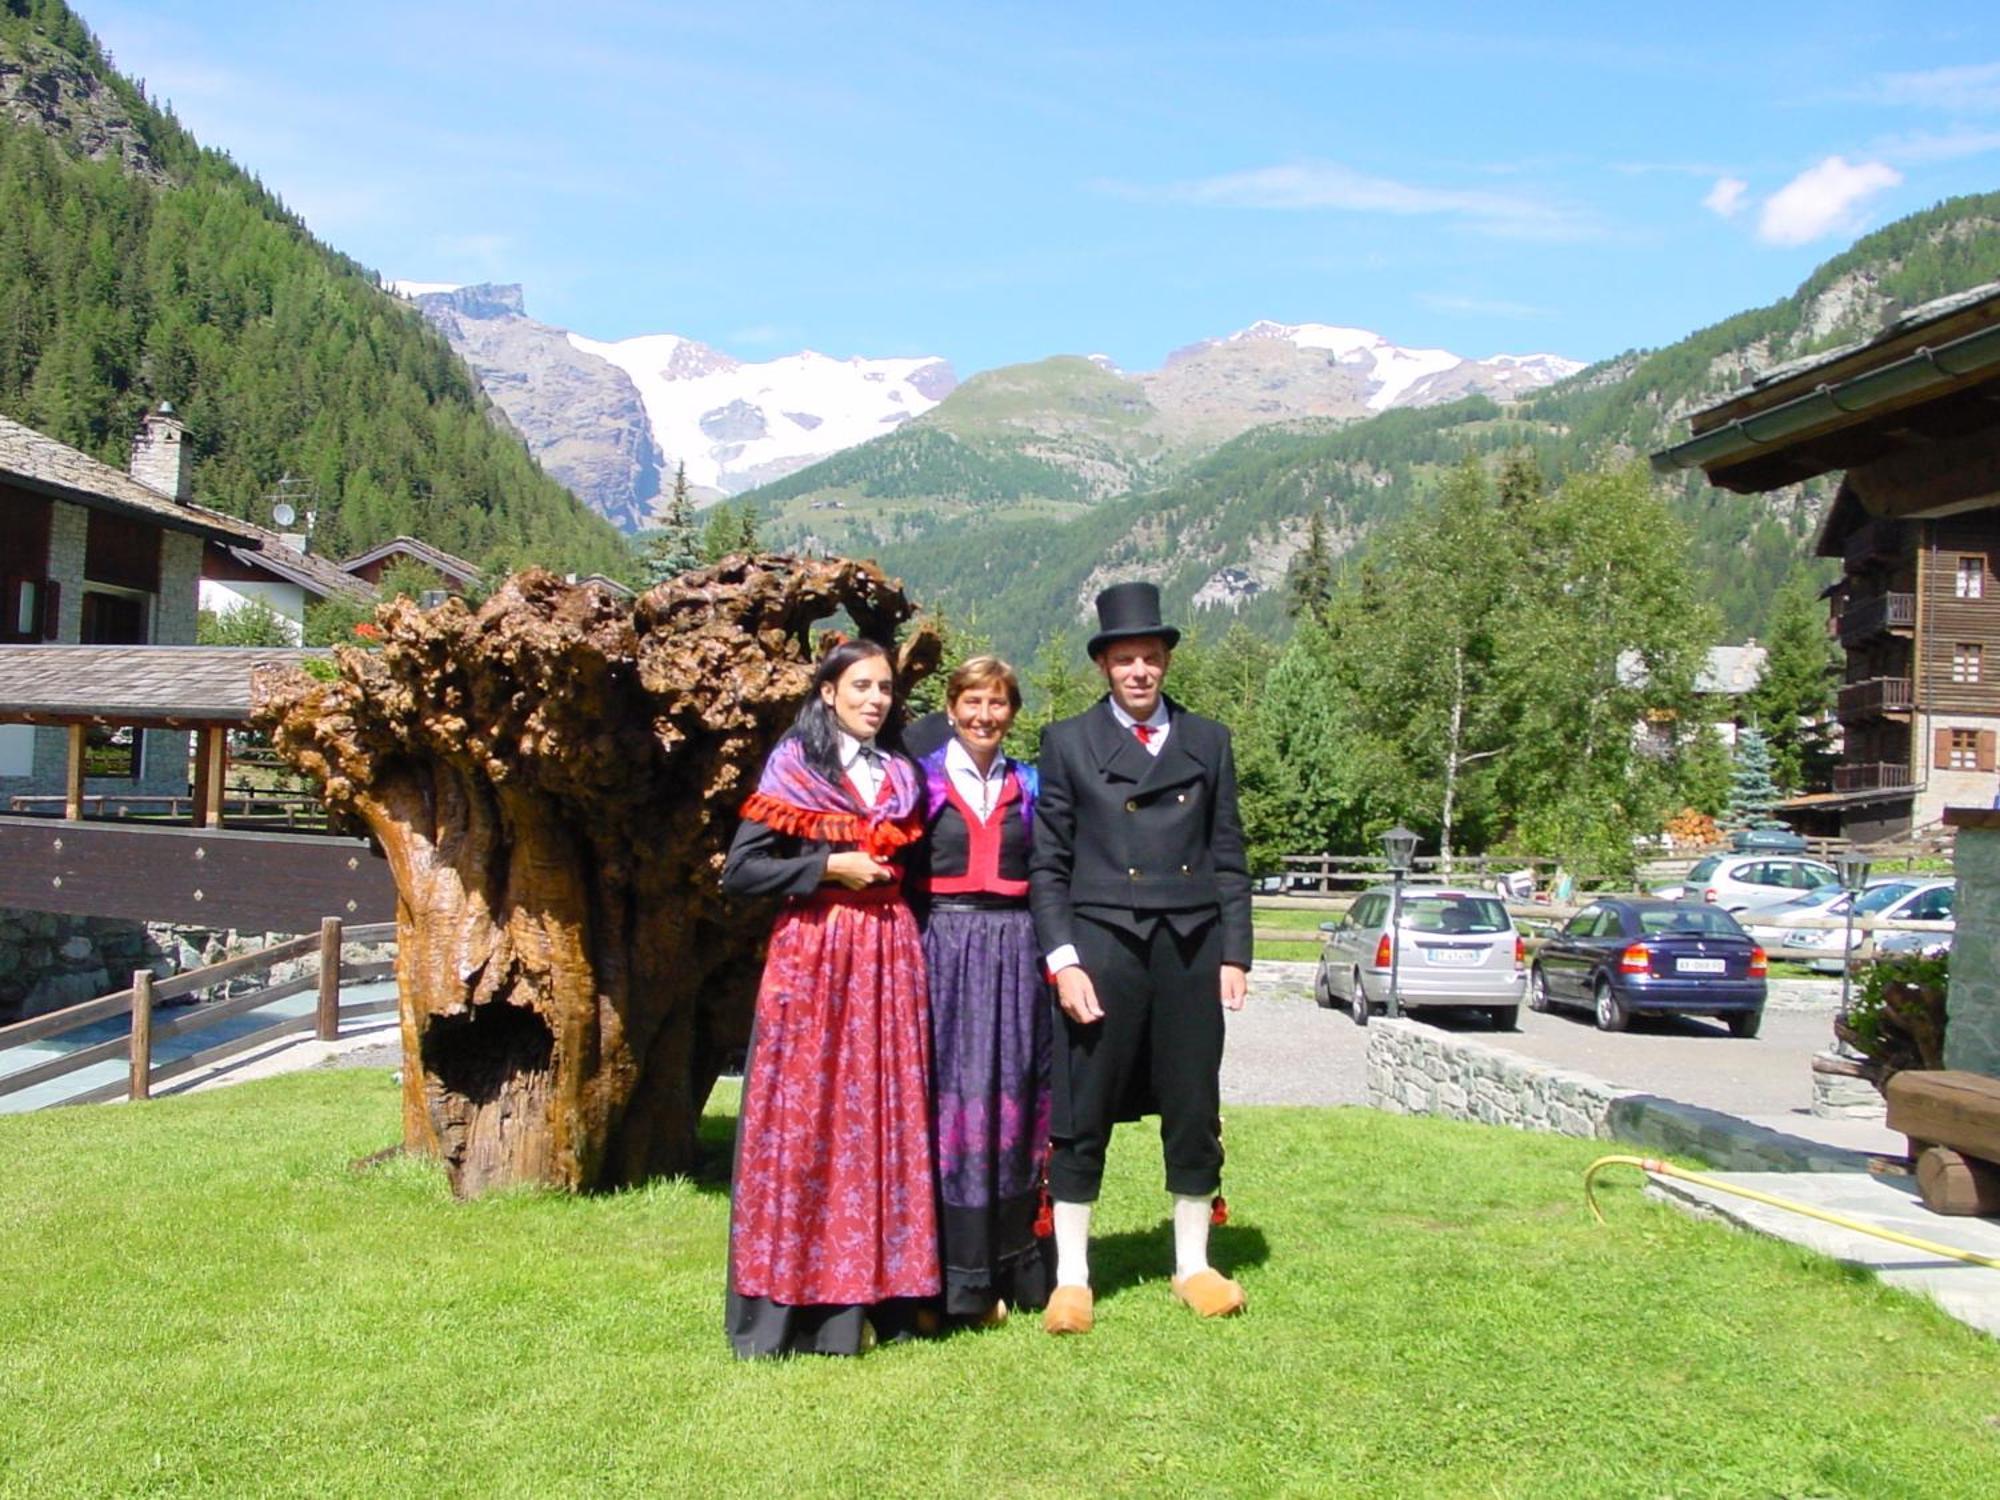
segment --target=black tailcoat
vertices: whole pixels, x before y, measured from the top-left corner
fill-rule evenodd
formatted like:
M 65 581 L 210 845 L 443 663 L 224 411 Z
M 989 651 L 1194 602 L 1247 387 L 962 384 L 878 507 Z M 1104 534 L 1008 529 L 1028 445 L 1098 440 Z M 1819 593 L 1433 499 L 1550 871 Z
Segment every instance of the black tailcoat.
M 1080 715 L 1050 725 L 1042 735 L 1038 763 L 1041 779 L 1032 864 L 1031 907 L 1044 953 L 1075 941 L 1074 915 L 1081 909 L 1095 920 L 1148 928 L 1161 916 L 1181 932 L 1220 918 L 1221 962 L 1249 968 L 1252 958 L 1250 883 L 1238 810 L 1230 733 L 1214 720 L 1187 712 L 1169 700 L 1170 730 L 1157 756 L 1116 720 L 1107 697 Z
M 1073 944 L 1106 1012 L 1103 1021 L 1085 1027 L 1061 1016 L 1053 1068 L 1051 1192 L 1060 1202 L 1094 1201 L 1113 1122 L 1145 1112 L 1160 1113 L 1169 1192 L 1202 1196 L 1215 1191 L 1220 1172 L 1219 1073 L 1224 1031 L 1219 989 L 1221 964 L 1251 966 L 1250 884 L 1238 811 L 1231 741 L 1226 727 L 1169 703 L 1170 729 L 1156 756 L 1114 717 L 1108 698 L 1080 715 L 1051 725 L 1042 736 L 1039 761 L 1041 787 L 1030 868 L 1030 903 L 1043 952 Z

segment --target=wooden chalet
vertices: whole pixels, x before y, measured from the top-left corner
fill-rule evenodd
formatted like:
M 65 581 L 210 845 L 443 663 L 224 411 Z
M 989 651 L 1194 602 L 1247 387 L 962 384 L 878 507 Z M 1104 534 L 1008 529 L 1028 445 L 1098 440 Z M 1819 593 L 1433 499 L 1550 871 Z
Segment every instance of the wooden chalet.
M 1722 402 L 1691 417 L 1689 440 L 1652 457 L 1657 471 L 1700 468 L 1712 484 L 1740 493 L 1765 492 L 1838 470 L 1843 478 L 1818 532 L 1815 553 L 1841 563 L 1841 577 L 1826 593 L 1846 664 L 1837 706 L 1845 743 L 1831 794 L 1803 800 L 1850 838 L 1866 843 L 1937 825 L 1947 805 L 1991 807 L 2000 786 L 2000 493 L 2000 282 L 1912 309 L 1873 338 L 1778 367 Z

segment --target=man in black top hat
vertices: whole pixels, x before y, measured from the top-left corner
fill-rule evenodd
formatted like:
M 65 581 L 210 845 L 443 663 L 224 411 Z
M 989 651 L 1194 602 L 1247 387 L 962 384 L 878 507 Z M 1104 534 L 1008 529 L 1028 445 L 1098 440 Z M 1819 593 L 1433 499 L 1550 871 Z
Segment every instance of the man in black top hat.
M 1030 901 L 1037 932 L 1055 979 L 1062 1014 L 1054 1053 L 1050 1185 L 1058 1259 L 1056 1288 L 1044 1324 L 1051 1333 L 1088 1332 L 1094 1318 L 1087 1263 L 1089 1224 L 1113 1123 L 1157 1108 L 1175 1228 L 1174 1293 L 1204 1317 L 1232 1314 L 1244 1307 L 1243 1289 L 1207 1264 L 1211 1202 L 1220 1180 L 1219 1070 L 1224 1036 L 1223 1008 L 1241 1009 L 1251 960 L 1250 898 L 1229 731 L 1165 698 L 1161 689 L 1180 632 L 1161 622 L 1158 590 L 1135 581 L 1108 588 L 1096 599 L 1100 628 L 1088 647 L 1107 683 L 1108 695 L 1086 712 L 1050 726 L 1042 735 Z

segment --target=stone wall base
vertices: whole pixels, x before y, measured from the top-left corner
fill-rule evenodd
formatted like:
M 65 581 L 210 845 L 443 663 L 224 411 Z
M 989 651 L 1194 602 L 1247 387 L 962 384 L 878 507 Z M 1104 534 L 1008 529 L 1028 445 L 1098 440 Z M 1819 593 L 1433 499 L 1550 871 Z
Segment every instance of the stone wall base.
M 1697 1157 L 1722 1170 L 1835 1171 L 1866 1170 L 1867 1155 L 1767 1129 L 1726 1113 L 1630 1089 L 1521 1057 L 1483 1042 L 1406 1019 L 1383 1019 L 1370 1025 L 1366 1062 L 1369 1104 L 1390 1112 L 1439 1116 L 1639 1145 L 1666 1154 Z
M 135 971 L 144 968 L 163 978 L 247 952 L 289 936 L 142 923 L 125 919 L 63 915 L 0 907 L 0 1025 L 42 1014 L 127 988 Z M 301 960 L 300 973 L 314 969 L 317 959 Z

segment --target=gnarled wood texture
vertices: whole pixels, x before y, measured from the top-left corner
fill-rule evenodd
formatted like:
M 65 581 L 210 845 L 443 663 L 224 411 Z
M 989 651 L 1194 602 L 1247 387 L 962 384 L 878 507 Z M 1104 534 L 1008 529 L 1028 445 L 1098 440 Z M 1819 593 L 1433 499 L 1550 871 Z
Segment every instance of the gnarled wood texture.
M 386 852 L 398 891 L 405 1146 L 441 1156 L 459 1195 L 524 1180 L 584 1190 L 690 1168 L 699 1113 L 726 1056 L 745 1044 L 772 904 L 721 900 L 718 873 L 761 762 L 791 720 L 812 673 L 812 625 L 844 608 L 862 634 L 891 646 L 913 612 L 897 584 L 866 563 L 742 555 L 661 585 L 633 602 L 535 570 L 516 575 L 475 611 L 454 600 L 427 611 L 401 599 L 378 610 L 379 650 L 341 649 L 335 681 L 286 670 L 258 680 L 257 717 L 289 762 L 322 781 L 331 808 L 360 820 Z M 912 631 L 895 656 L 905 688 L 937 666 L 938 636 L 925 625 Z

